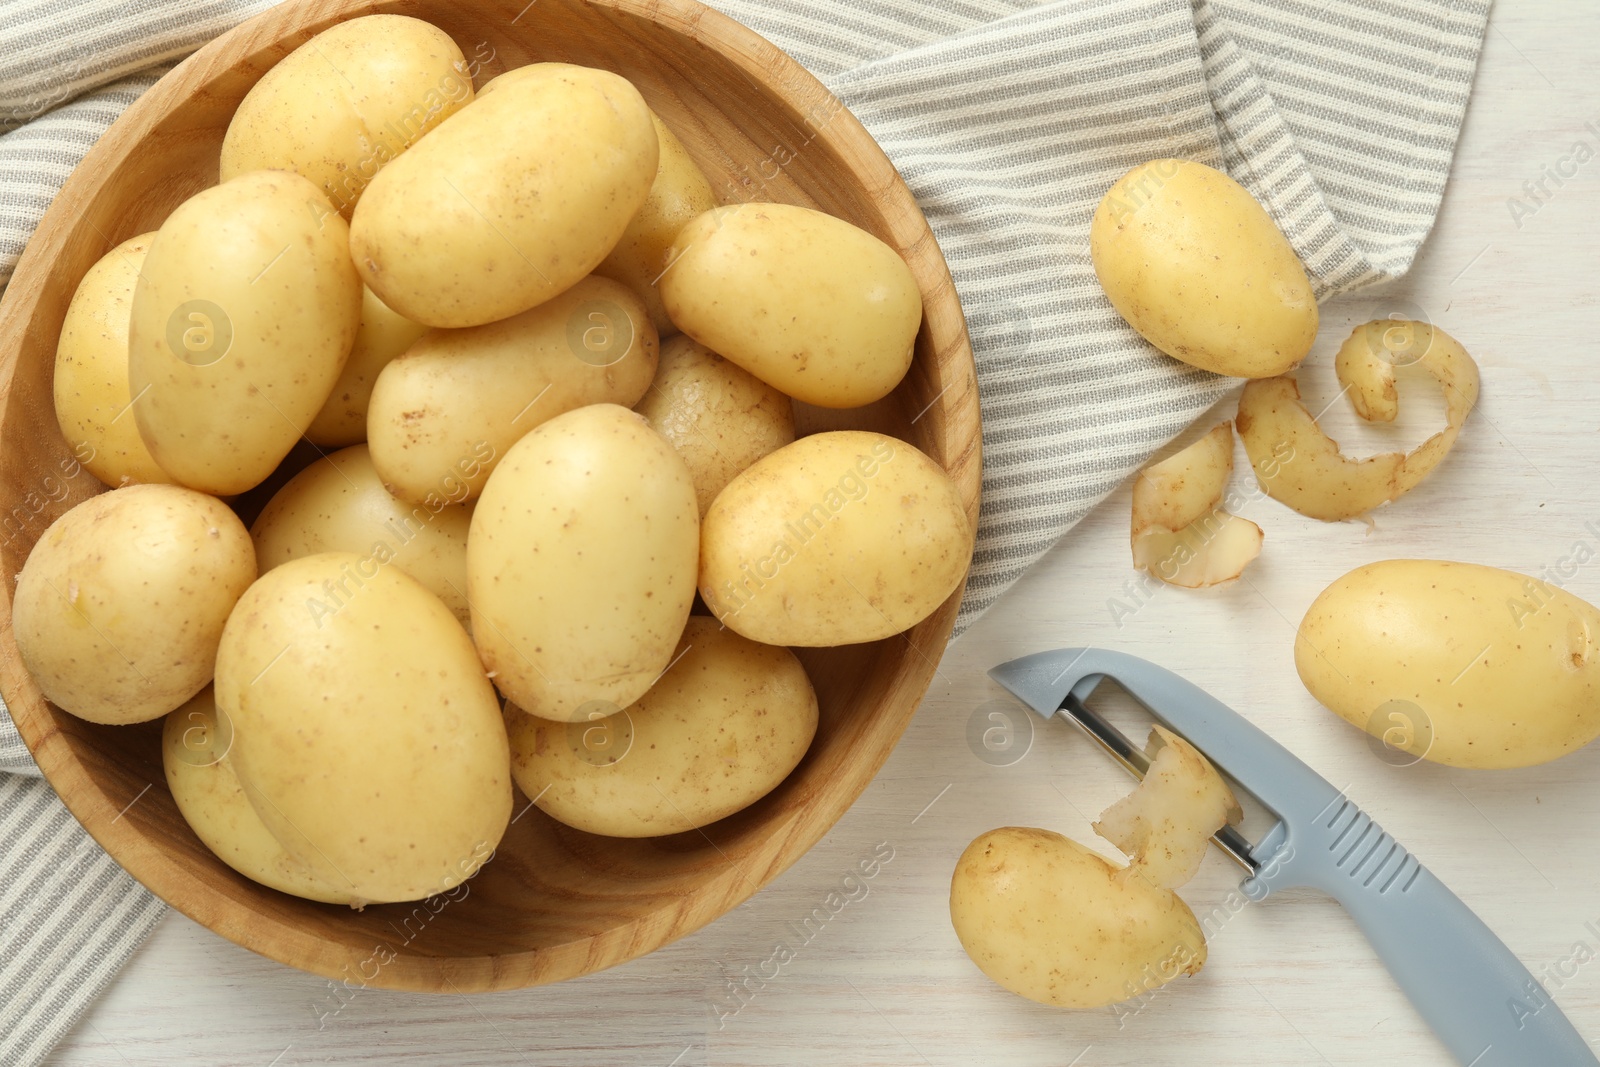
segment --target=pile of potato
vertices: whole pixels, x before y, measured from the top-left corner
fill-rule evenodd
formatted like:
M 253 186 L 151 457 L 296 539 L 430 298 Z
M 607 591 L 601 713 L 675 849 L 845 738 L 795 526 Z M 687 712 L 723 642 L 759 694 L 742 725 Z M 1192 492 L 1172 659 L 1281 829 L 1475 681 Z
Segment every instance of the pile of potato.
M 961 585 L 974 533 L 955 486 L 937 464 L 901 439 L 855 430 L 796 437 L 791 400 L 842 409 L 885 398 L 907 373 L 921 319 L 919 285 L 901 256 L 873 235 L 818 211 L 772 203 L 720 207 L 688 152 L 627 80 L 605 71 L 547 62 L 510 70 L 473 92 L 475 67 L 443 31 L 407 16 L 375 15 L 335 25 L 280 61 L 242 100 L 222 144 L 219 183 L 178 206 L 158 229 L 120 244 L 84 276 L 63 324 L 54 386 L 59 423 L 77 456 L 112 489 L 74 508 L 45 531 L 20 573 L 13 609 L 17 646 L 43 693 L 68 713 L 118 725 L 164 717 L 167 782 L 196 835 L 238 872 L 290 894 L 350 905 L 421 898 L 454 887 L 490 858 L 513 814 L 513 781 L 551 817 L 600 835 L 647 836 L 695 829 L 757 801 L 798 765 L 818 728 L 817 696 L 791 647 L 872 642 L 919 623 Z M 230 503 L 276 474 L 284 483 L 248 530 Z M 295 474 L 283 461 L 302 438 L 331 451 Z M 697 590 L 712 615 L 691 617 Z

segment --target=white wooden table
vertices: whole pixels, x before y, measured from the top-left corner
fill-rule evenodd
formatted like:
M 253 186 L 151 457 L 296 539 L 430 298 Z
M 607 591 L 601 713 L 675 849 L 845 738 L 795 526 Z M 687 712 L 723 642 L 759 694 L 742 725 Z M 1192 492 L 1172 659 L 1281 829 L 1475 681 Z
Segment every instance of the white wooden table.
M 1364 298 L 1327 306 L 1314 364 L 1324 368 L 1351 325 L 1408 300 L 1468 345 L 1483 369 L 1483 398 L 1450 460 L 1413 494 L 1376 515 L 1376 525 L 1316 523 L 1264 499 L 1244 510 L 1266 530 L 1266 551 L 1242 583 L 1206 594 L 1167 589 L 1130 599 L 1126 485 L 1096 511 L 948 652 L 923 707 L 878 779 L 824 841 L 755 898 L 711 926 L 637 962 L 560 986 L 469 998 L 362 991 L 333 1015 L 328 983 L 254 956 L 175 914 L 164 921 L 116 983 L 54 1055 L 53 1064 L 509 1064 L 938 1064 L 1079 1065 L 1450 1063 L 1341 910 L 1325 899 L 1295 891 L 1238 910 L 1217 931 L 1202 975 L 1172 984 L 1136 1017 L 1049 1010 L 1001 991 L 964 956 L 947 920 L 948 879 L 958 852 L 981 831 L 1006 824 L 1043 825 L 1090 842 L 1088 821 L 1131 782 L 1068 724 L 1041 725 L 1026 755 L 1008 767 L 977 759 L 966 740 L 969 718 L 1003 709 L 1026 721 L 984 672 L 998 660 L 1066 644 L 1106 644 L 1161 661 L 1240 709 L 1347 792 L 1428 864 L 1544 979 L 1581 1032 L 1600 1040 L 1600 851 L 1600 744 L 1543 768 L 1474 774 L 1427 765 L 1398 769 L 1376 759 L 1361 735 L 1318 706 L 1299 684 L 1290 656 L 1295 625 L 1316 593 L 1349 568 L 1379 558 L 1422 556 L 1481 562 L 1538 574 L 1584 545 L 1595 558 L 1565 581 L 1572 592 L 1600 603 L 1600 161 L 1590 160 L 1520 220 L 1507 204 L 1580 142 L 1600 151 L 1600 77 L 1593 66 L 1600 8 L 1554 1 L 1497 7 L 1442 217 L 1412 276 L 1384 305 Z M 752 981 L 742 1010 L 729 992 L 881 842 L 894 856 L 774 979 Z M 1185 895 L 1198 914 L 1224 903 L 1240 874 L 1216 849 Z M 1441 418 L 1442 405 L 1419 385 L 1396 433 L 1418 441 Z M 1331 414 L 1333 432 L 1353 450 L 1382 448 L 1385 439 Z M 1330 398 L 1325 376 L 1310 374 L 1311 391 Z M 1235 485 L 1251 483 L 1241 456 Z

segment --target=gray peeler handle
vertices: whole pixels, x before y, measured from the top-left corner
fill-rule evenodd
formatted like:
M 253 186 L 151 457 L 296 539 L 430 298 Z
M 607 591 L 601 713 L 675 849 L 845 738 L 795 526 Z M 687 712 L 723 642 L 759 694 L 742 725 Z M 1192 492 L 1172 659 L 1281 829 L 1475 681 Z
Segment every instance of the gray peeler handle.
M 1592 1067 L 1600 1060 L 1521 962 L 1461 900 L 1353 803 L 1341 799 L 1298 841 L 1292 833 L 1276 860 L 1270 859 L 1242 888 L 1255 900 L 1276 887 L 1298 885 L 1321 889 L 1339 901 L 1359 925 L 1403 991 L 1461 1064 L 1481 1067 Z

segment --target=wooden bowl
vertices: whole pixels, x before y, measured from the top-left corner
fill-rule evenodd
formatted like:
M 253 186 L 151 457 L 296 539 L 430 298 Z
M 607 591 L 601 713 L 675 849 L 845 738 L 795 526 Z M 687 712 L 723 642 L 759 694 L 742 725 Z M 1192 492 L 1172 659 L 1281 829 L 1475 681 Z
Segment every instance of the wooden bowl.
M 217 860 L 188 829 L 165 786 L 158 745 L 160 723 L 108 728 L 80 721 L 48 704 L 20 661 L 12 630 L 9 593 L 33 542 L 53 519 L 104 487 L 77 466 L 54 418 L 51 385 L 57 334 L 78 280 L 114 244 L 158 226 L 176 204 L 217 180 L 219 145 L 234 108 L 259 76 L 291 50 L 336 21 L 380 11 L 417 16 L 449 31 L 470 58 L 493 50 L 477 81 L 531 61 L 560 60 L 612 69 L 630 78 L 682 139 L 724 200 L 769 200 L 814 206 L 863 226 L 902 252 L 919 281 L 926 309 L 912 370 L 895 395 L 867 410 L 811 416 L 807 424 L 869 426 L 910 440 L 951 471 L 975 523 L 981 473 L 976 375 L 955 291 L 933 236 L 907 188 L 865 130 L 815 79 L 766 40 L 692 0 L 399 0 L 291 0 L 216 40 L 179 66 L 126 112 L 68 180 L 30 243 L 0 308 L 0 562 L 0 686 L 18 727 L 55 790 L 97 841 L 146 887 L 197 922 L 258 953 L 330 978 L 417 991 L 479 991 L 519 987 L 577 976 L 639 956 L 720 916 L 782 871 L 823 835 L 862 791 L 888 755 L 925 691 L 953 624 L 959 593 L 913 631 L 873 644 L 803 652 L 821 704 L 821 724 L 811 752 L 784 784 L 751 808 L 701 831 L 648 840 L 607 839 L 565 828 L 533 808 L 514 821 L 493 861 L 439 909 L 399 903 L 355 911 L 284 896 L 241 877 Z

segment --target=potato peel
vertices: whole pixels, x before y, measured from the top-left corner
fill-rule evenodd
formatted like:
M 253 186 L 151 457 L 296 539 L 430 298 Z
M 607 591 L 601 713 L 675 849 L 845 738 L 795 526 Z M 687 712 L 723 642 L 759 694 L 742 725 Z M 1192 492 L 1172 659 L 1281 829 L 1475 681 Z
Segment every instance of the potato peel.
M 1091 829 L 1130 857 L 1130 863 L 1117 877 L 1142 877 L 1160 889 L 1174 890 L 1191 880 L 1202 862 L 1210 837 L 1226 825 L 1237 825 L 1242 817 L 1241 809 L 1229 786 L 1206 758 L 1188 741 L 1158 724 L 1152 730 L 1145 750 L 1152 762 L 1138 788 L 1103 811 Z
M 1189 447 L 1141 471 L 1134 482 L 1130 539 L 1134 565 L 1167 583 L 1188 588 L 1207 587 L 1238 578 L 1246 566 L 1260 554 L 1263 537 L 1260 527 L 1219 507 L 1233 467 L 1232 425 L 1224 421 Z
M 1337 442 L 1325 433 L 1302 401 L 1296 381 L 1289 376 L 1248 382 L 1240 401 L 1236 425 L 1260 484 L 1269 495 L 1305 515 L 1328 522 L 1355 518 L 1398 498 L 1418 485 L 1448 454 L 1479 395 L 1480 377 L 1477 365 L 1459 342 L 1429 323 L 1386 319 L 1372 321 L 1357 328 L 1336 353 L 1335 370 L 1359 417 L 1368 422 L 1392 422 L 1398 411 L 1395 368 L 1416 363 L 1429 372 L 1445 392 L 1447 425 L 1408 453 L 1392 452 L 1356 460 L 1343 455 Z

